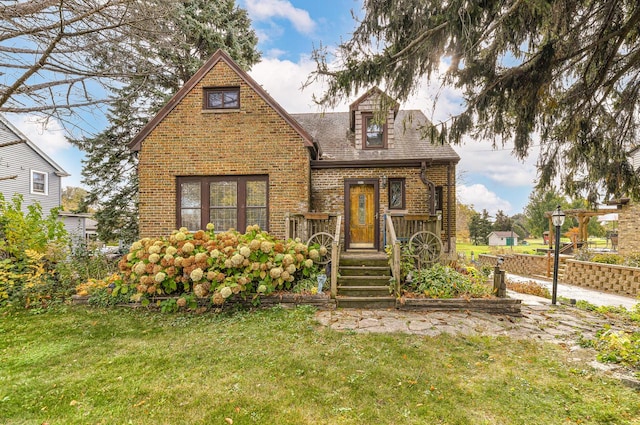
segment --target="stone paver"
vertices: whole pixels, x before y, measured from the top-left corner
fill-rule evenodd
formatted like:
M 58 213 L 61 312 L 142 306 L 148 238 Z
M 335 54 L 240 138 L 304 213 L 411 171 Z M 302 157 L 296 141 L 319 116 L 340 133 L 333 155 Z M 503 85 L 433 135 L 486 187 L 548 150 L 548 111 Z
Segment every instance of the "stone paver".
M 589 362 L 593 366 L 606 369 L 607 373 L 617 376 L 630 385 L 640 385 L 630 372 L 622 368 L 609 365 L 595 365 L 595 351 L 579 347 L 578 342 L 581 337 L 594 338 L 596 332 L 606 325 L 616 330 L 640 331 L 640 327 L 630 323 L 620 322 L 571 307 L 562 305 L 553 306 L 534 300 L 522 304 L 522 317 L 516 317 L 474 312 L 411 312 L 391 310 L 372 310 L 340 309 L 328 311 L 318 311 L 316 315 L 318 322 L 323 326 L 342 331 L 369 332 L 373 333 L 398 332 L 427 336 L 433 336 L 444 333 L 463 335 L 477 335 L 506 336 L 518 339 L 530 339 L 561 344 L 571 351 L 571 358 Z

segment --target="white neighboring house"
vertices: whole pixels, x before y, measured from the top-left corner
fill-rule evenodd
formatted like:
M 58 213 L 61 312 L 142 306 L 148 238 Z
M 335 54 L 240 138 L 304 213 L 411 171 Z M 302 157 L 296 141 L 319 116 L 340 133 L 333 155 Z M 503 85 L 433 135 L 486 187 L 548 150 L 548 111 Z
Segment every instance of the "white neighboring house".
M 518 246 L 518 237 L 517 233 L 510 231 L 492 231 L 488 236 L 489 246 Z
M 71 237 L 73 242 L 76 244 L 81 241 L 87 243 L 97 241 L 97 222 L 93 219 L 91 214 L 83 213 L 61 212 L 60 211 L 59 216 L 62 220 L 65 228 Z
M 44 216 L 48 216 L 52 208 L 61 206 L 61 178 L 70 175 L 49 157 L 4 117 L 0 114 L 0 191 L 8 202 L 17 194 L 22 194 L 24 200 L 22 208 L 26 211 L 27 206 L 37 202 L 41 205 Z

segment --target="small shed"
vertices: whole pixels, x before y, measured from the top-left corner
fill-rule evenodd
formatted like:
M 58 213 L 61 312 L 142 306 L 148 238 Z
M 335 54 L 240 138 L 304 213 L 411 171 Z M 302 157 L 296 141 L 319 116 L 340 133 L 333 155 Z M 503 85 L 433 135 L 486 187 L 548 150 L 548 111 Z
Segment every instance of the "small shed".
M 97 237 L 97 222 L 93 219 L 91 214 L 66 212 L 59 212 L 58 215 L 62 220 L 65 228 L 71 237 L 74 245 L 76 245 L 82 242 L 88 244 L 91 242 L 95 242 Z
M 518 246 L 518 237 L 517 233 L 510 231 L 492 231 L 488 236 L 489 246 Z

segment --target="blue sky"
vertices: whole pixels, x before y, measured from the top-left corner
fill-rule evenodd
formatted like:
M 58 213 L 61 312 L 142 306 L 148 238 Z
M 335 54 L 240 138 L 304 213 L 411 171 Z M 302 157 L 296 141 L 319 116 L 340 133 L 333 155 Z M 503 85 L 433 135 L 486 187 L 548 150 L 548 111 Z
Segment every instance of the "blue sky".
M 262 62 L 254 66 L 250 73 L 287 111 L 294 113 L 319 111 L 312 101 L 312 93 L 321 94 L 322 86 L 317 83 L 301 92 L 301 86 L 315 67 L 309 56 L 313 48 L 321 44 L 330 48 L 349 38 L 356 25 L 351 12 L 362 15 L 361 0 L 236 0 L 240 6 L 247 9 L 259 38 L 259 47 L 263 56 Z M 463 146 L 453 146 L 462 158 L 458 166 L 458 199 L 467 204 L 473 204 L 475 209 L 479 211 L 485 208 L 493 215 L 499 209 L 510 215 L 522 212 L 536 179 L 535 163 L 538 155 L 535 149 L 524 163 L 516 160 L 509 147 L 494 150 L 488 142 L 468 141 Z M 29 116 L 7 115 L 7 118 L 66 170 L 72 176 L 63 179 L 63 186 L 81 186 L 81 163 L 82 153 L 67 143 L 61 124 L 50 120 L 46 128 Z M 436 81 L 421 87 L 414 96 L 401 106 L 407 109 L 420 109 L 435 122 L 446 118 L 460 110 L 461 102 L 459 93 L 452 89 L 442 89 Z M 101 116 L 95 116 L 92 124 L 88 123 L 88 131 L 99 131 L 104 122 Z M 336 110 L 345 110 L 354 97 L 337 106 Z M 432 101 L 437 93 L 440 99 L 434 109 Z

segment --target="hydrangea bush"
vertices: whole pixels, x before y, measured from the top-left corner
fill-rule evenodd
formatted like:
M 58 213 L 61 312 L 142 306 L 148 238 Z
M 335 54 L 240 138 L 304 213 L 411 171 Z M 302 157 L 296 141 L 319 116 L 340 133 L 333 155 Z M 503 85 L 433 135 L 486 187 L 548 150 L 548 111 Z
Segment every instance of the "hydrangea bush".
M 112 294 L 132 293 L 131 300 L 146 303 L 154 296 L 168 295 L 195 296 L 199 298 L 210 297 L 213 304 L 220 305 L 234 294 L 240 294 L 244 297 L 270 293 L 277 290 L 290 290 L 297 278 L 309 277 L 318 271 L 315 261 L 326 254 L 326 248 L 322 246 L 308 246 L 299 240 L 281 241 L 256 226 L 249 226 L 244 234 L 233 230 L 221 233 L 214 233 L 213 224 L 208 224 L 206 230 L 191 232 L 184 228 L 175 231 L 167 238 L 154 239 L 145 238 L 133 243 L 128 254 L 119 262 L 120 278 L 112 283 Z

